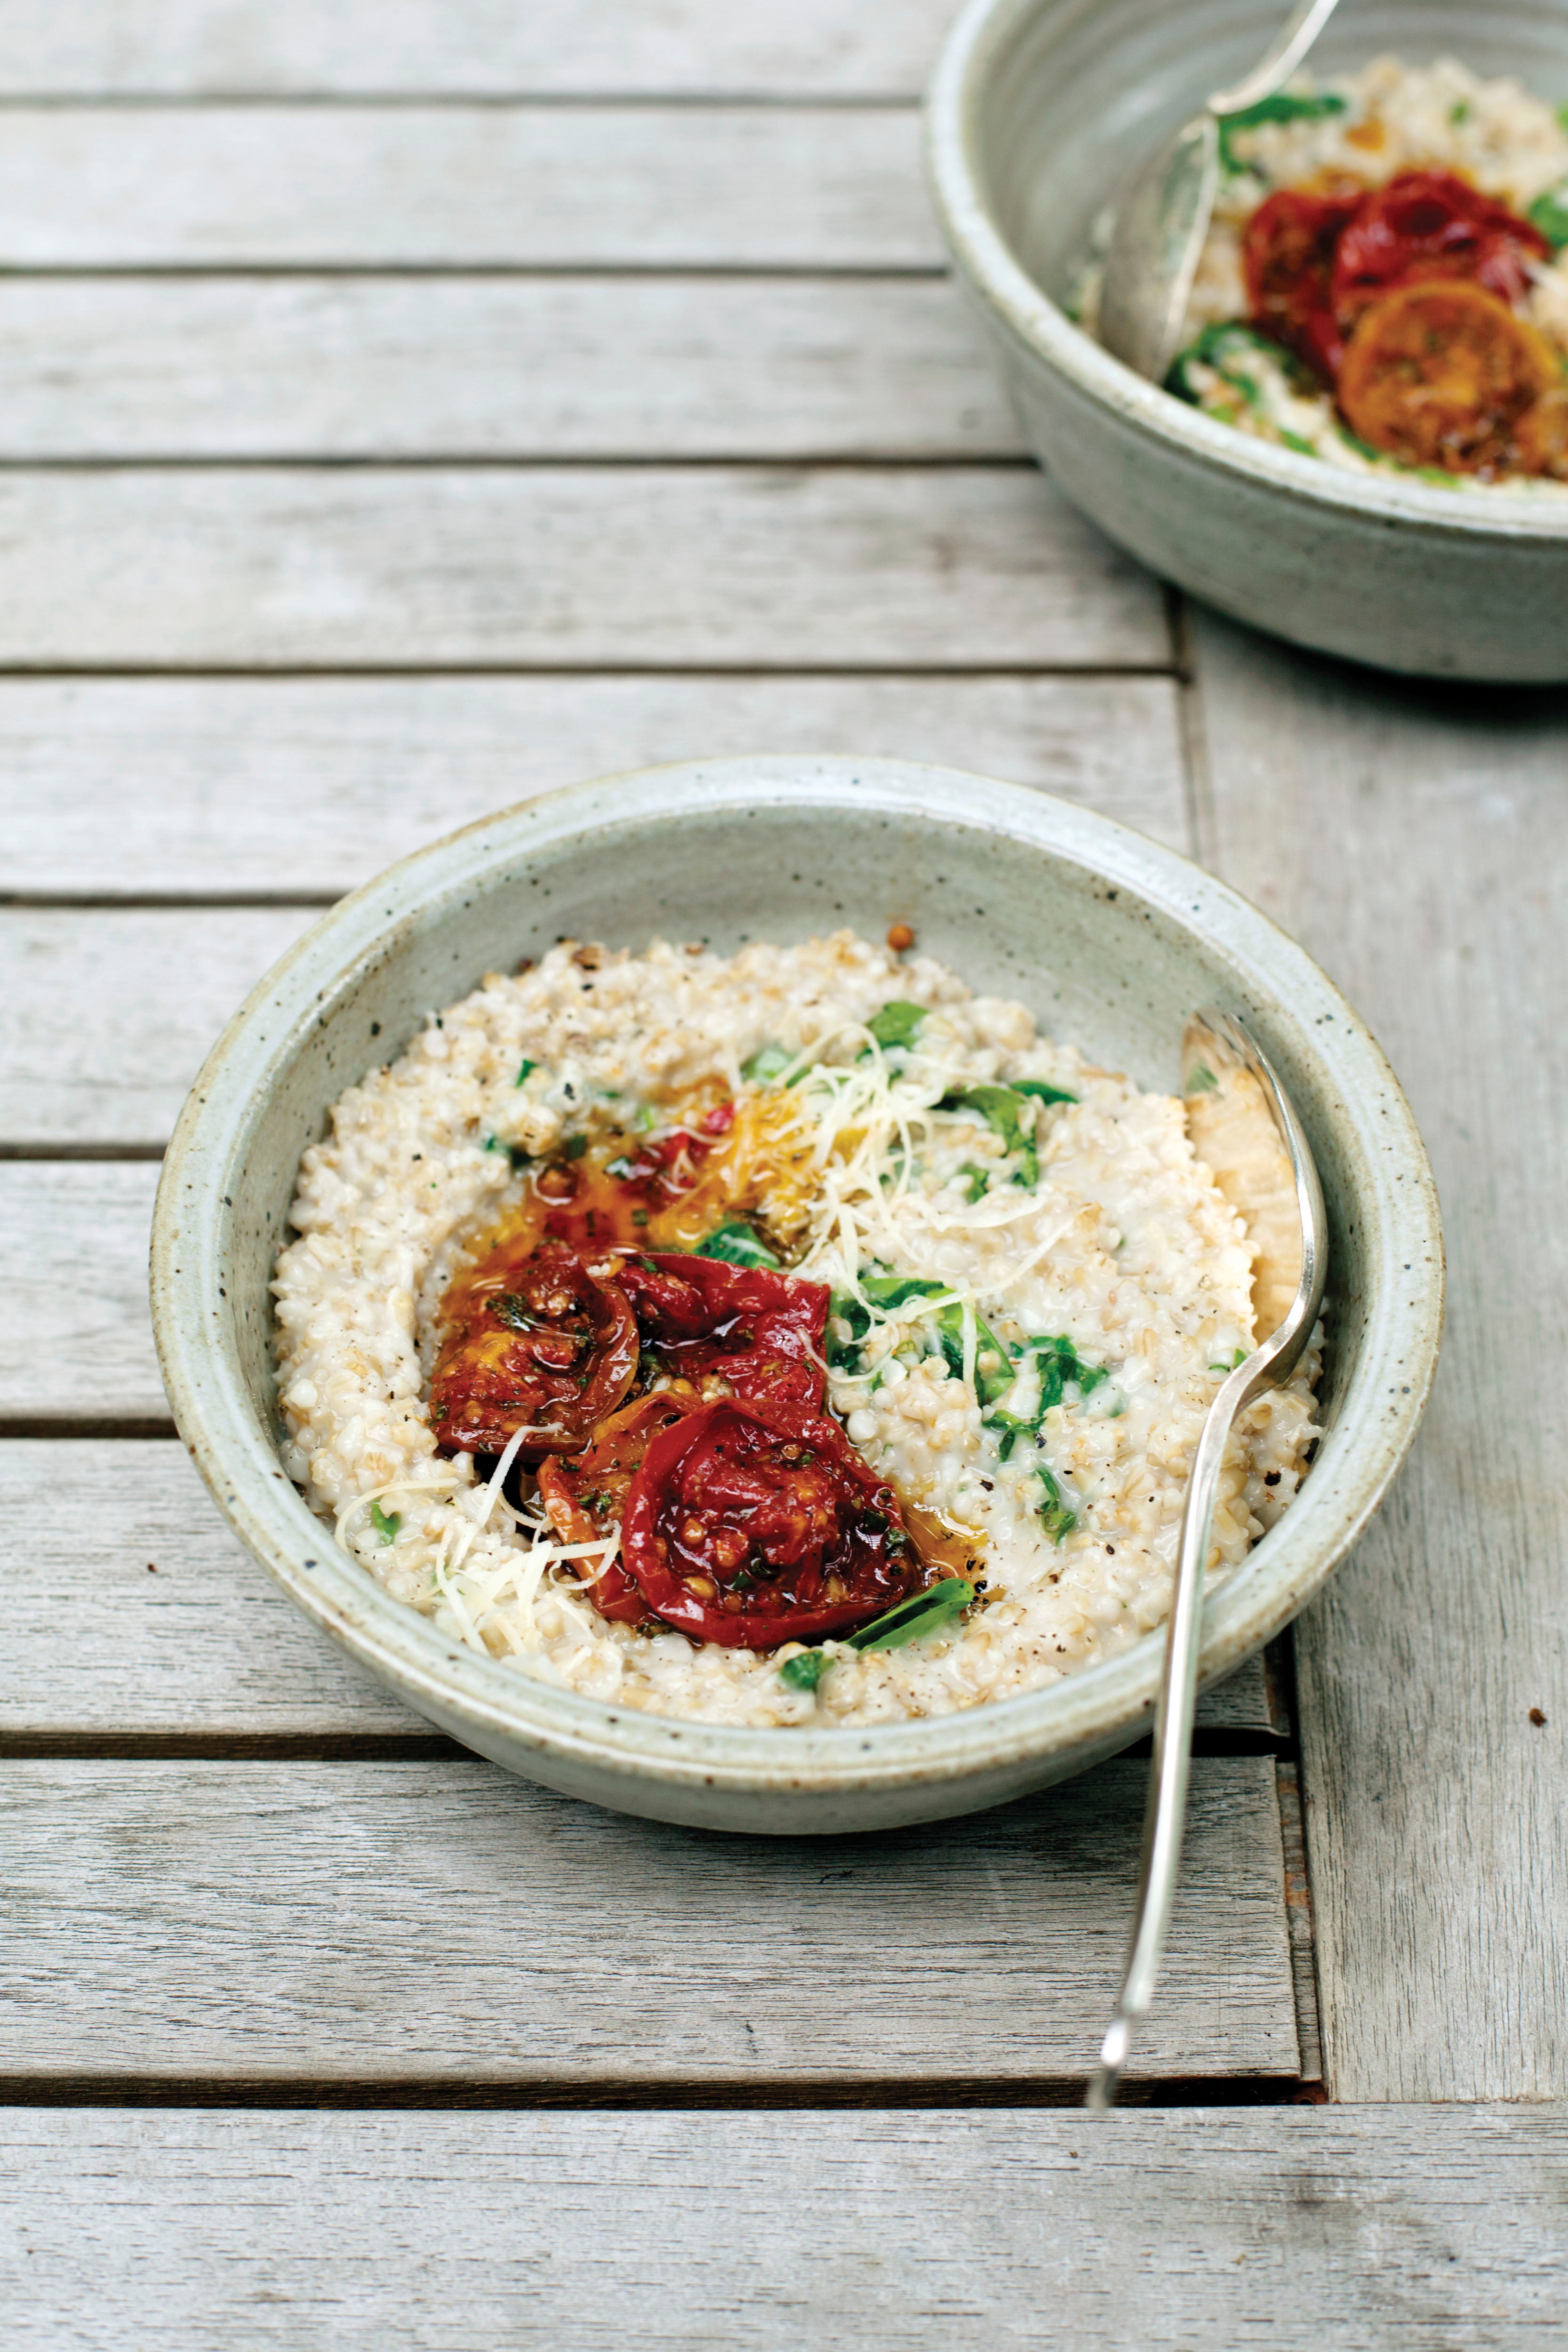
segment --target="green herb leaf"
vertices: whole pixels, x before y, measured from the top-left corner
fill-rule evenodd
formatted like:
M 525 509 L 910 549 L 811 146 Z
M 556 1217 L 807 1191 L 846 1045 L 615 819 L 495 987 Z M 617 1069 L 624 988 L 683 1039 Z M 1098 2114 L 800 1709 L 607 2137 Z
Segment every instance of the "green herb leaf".
M 846 1637 L 848 1645 L 858 1650 L 895 1648 L 925 1635 L 955 1619 L 975 1599 L 975 1587 L 962 1578 L 948 1578 L 911 1597 Z
M 517 1294 L 503 1294 L 492 1298 L 488 1303 L 491 1313 L 509 1328 L 520 1332 L 527 1332 L 547 1328 L 544 1319 L 532 1310 L 524 1297 Z
M 525 1057 L 520 1066 L 515 1084 L 518 1088 L 523 1086 L 531 1073 L 538 1066 L 536 1061 Z
M 776 1042 L 764 1045 L 742 1065 L 741 1076 L 747 1081 L 768 1086 L 776 1082 L 798 1056 Z
M 379 1501 L 372 1501 L 370 1507 L 371 1521 L 383 1545 L 391 1544 L 397 1537 L 401 1525 L 401 1514 L 384 1512 Z
M 1448 110 L 1448 121 L 1451 125 L 1458 126 L 1462 125 L 1469 117 L 1472 110 L 1469 101 L 1461 99 L 1454 103 Z
M 1296 356 L 1242 320 L 1213 321 L 1174 359 L 1162 387 L 1190 404 L 1202 406 L 1206 394 L 1187 372 L 1193 364 L 1207 366 L 1253 406 L 1262 396 L 1255 377 L 1246 372 L 1246 360 L 1262 354 L 1281 368 L 1292 383 L 1301 388 L 1319 388 Z
M 1527 216 L 1557 251 L 1568 245 L 1568 182 L 1539 197 L 1529 208 Z
M 767 1246 L 750 1225 L 742 1219 L 727 1222 L 699 1243 L 693 1254 L 738 1265 L 779 1269 L 782 1261 Z
M 1021 1162 L 1020 1181 L 1030 1187 L 1039 1181 L 1039 1154 L 1032 1139 L 1024 1133 L 1020 1121 L 1023 1097 L 1021 1090 L 1009 1086 L 986 1084 L 943 1097 L 938 1108 L 946 1110 L 964 1108 L 975 1110 L 1001 1139 L 1007 1152 L 1019 1155 Z
M 834 1291 L 830 1301 L 829 1331 L 825 1352 L 829 1369 L 854 1372 L 861 1369 L 861 1344 L 870 1328 L 871 1318 L 866 1306 L 847 1293 Z M 831 1328 L 835 1320 L 847 1324 L 849 1338 L 841 1339 L 833 1335 Z
M 570 1161 L 581 1158 L 587 1150 L 589 1139 L 586 1133 L 578 1133 L 566 1139 L 561 1147 L 561 1157 Z
M 914 1297 L 940 1296 L 950 1289 L 950 1286 L 936 1279 L 873 1275 L 862 1276 L 861 1288 L 867 1301 L 889 1314 Z
M 905 1001 L 895 1000 L 884 1004 L 867 1025 L 871 1035 L 881 1047 L 911 1048 L 926 1016 L 925 1008 Z
M 967 1178 L 967 1197 L 970 1204 L 977 1202 L 988 1192 L 989 1184 L 989 1171 L 975 1163 L 965 1163 L 957 1173 Z
M 1009 1082 L 1012 1091 L 1021 1095 L 1033 1097 L 1046 1104 L 1073 1104 L 1081 1099 L 1076 1095 L 1040 1080 L 1019 1079 Z
M 833 1661 L 823 1649 L 806 1649 L 783 1663 L 779 1669 L 779 1680 L 789 1687 L 800 1691 L 813 1692 Z
M 1210 1371 L 1227 1375 L 1246 1361 L 1249 1350 L 1243 1347 L 1238 1346 L 1229 1363 L 1217 1363 L 1208 1365 Z
M 1043 1464 L 1036 1465 L 1036 1473 L 1044 1487 L 1046 1499 L 1039 1508 L 1038 1515 L 1046 1532 L 1058 1546 L 1077 1525 L 1076 1514 L 1066 1504 L 1055 1477 Z
M 1221 119 L 1218 128 L 1221 169 L 1235 176 L 1249 167 L 1236 152 L 1232 142 L 1234 133 L 1263 123 L 1321 119 L 1346 111 L 1347 100 L 1334 91 L 1303 94 L 1281 90 L 1236 113 Z
M 986 1415 L 985 1426 L 1000 1433 L 998 1453 L 1004 1462 L 1009 1460 L 1019 1438 L 1024 1436 L 1038 1439 L 1039 1422 L 1011 1412 L 998 1407 Z

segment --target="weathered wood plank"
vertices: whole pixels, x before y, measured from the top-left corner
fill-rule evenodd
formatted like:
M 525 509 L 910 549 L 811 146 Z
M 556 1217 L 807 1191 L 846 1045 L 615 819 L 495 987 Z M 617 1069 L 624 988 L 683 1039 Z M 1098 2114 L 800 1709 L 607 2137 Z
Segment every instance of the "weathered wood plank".
M 600 278 L 28 278 L 0 279 L 0 456 L 5 459 L 581 458 L 956 458 L 1018 455 L 1021 437 L 952 288 L 942 279 Z
M 799 745 L 942 761 L 1041 786 L 1187 849 L 1176 686 L 1166 678 L 793 677 L 562 677 L 378 679 L 0 681 L 0 824 L 9 889 L 42 895 L 341 893 L 432 837 L 545 788 L 657 761 Z
M 938 269 L 943 251 L 920 175 L 918 119 L 910 109 L 506 105 L 234 106 L 10 106 L 0 156 L 0 266 L 23 268 L 602 268 Z
M 425 1733 L 427 1727 L 317 1634 L 227 1533 L 182 1447 L 172 1441 L 18 1441 L 0 1442 L 0 1523 L 30 1528 L 8 1568 L 13 1596 L 5 1675 L 0 1679 L 0 1744 L 188 1738 L 308 1741 Z M 1261 1663 L 1256 1659 L 1199 1703 L 1204 1729 L 1269 1736 L 1277 1725 Z
M 88 1426 L 99 1422 L 167 1420 L 168 1409 L 155 1361 L 147 1306 L 147 1236 L 159 1170 L 147 1164 L 24 1161 L 0 1164 L 0 1292 L 7 1301 L 6 1346 L 0 1352 L 0 1421 L 50 1423 L 69 1417 Z
M 0 666 L 28 667 L 642 667 L 854 668 L 1164 666 L 1170 653 L 1158 586 L 1096 534 L 1030 468 L 563 467 L 516 472 L 488 469 L 97 471 L 0 477 Z
M 1567 2117 L 1560 2108 L 1228 2108 L 1088 2116 L 1044 2112 L 584 2114 L 43 2111 L 7 2119 L 16 2168 L 0 2208 L 12 2254 L 12 2324 L 19 2348 L 140 2343 L 152 2310 L 162 2352 L 214 2352 L 320 2340 L 382 2352 L 465 2352 L 476 2342 L 608 2352 L 628 2344 L 777 2352 L 861 2342 L 881 2352 L 945 2352 L 955 2344 L 1264 2347 L 1310 2339 L 1327 2352 L 1483 2352 L 1555 2340 L 1560 2331 Z
M 12 0 L 0 26 L 0 93 L 16 96 L 359 94 L 651 94 L 918 96 L 951 12 L 950 0 L 883 0 L 876 8 L 847 7 L 838 0 L 595 0 L 591 7 L 569 0 L 162 0 L 156 8 L 127 8 L 121 0 L 75 0 L 68 12 L 45 0 Z
M 1218 622 L 1198 623 L 1216 857 L 1221 870 L 1303 939 L 1368 1017 L 1405 1081 L 1431 1150 L 1444 1202 L 1451 1268 L 1449 1323 L 1434 1402 L 1407 1475 L 1355 1558 L 1298 1627 L 1303 1766 L 1328 2081 L 1337 2097 L 1355 2100 L 1562 2096 L 1568 2089 L 1568 1398 L 1562 1375 L 1568 1076 L 1568 803 L 1563 790 L 1568 725 L 1562 697 L 1404 686 L 1268 646 Z
M 173 912 L 0 910 L 0 1141 L 26 1147 L 162 1145 L 206 1051 L 251 986 L 316 917 L 315 909 L 268 908 Z
M 478 1761 L 111 1762 L 54 1759 L 0 1767 L 8 1834 L 5 1975 L 16 1996 L 0 2018 L 0 2074 L 41 2089 L 61 2075 L 201 2083 L 465 2081 L 533 2086 L 703 2081 L 1015 2081 L 1082 2073 L 1096 2046 L 1120 1959 L 1137 1865 L 1145 1765 L 1121 1761 L 978 1821 L 831 1842 L 737 1839 L 626 1820 L 531 1787 Z M 1294 2074 L 1298 2063 L 1271 1759 L 1198 1759 L 1179 1902 L 1157 2010 L 1139 2051 L 1143 2073 Z

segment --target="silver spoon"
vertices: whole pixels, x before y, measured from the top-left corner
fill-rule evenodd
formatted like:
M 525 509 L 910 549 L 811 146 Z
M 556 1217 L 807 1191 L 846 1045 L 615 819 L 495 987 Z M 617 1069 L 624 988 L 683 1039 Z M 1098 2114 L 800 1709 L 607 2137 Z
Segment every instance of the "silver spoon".
M 1324 1202 L 1310 1146 L 1283 1086 L 1239 1019 L 1210 1009 L 1191 1017 L 1182 1045 L 1183 1089 L 1191 1139 L 1227 1198 L 1243 1214 L 1257 1249 L 1253 1276 L 1254 1325 L 1267 1336 L 1221 1384 L 1204 1423 L 1187 1492 L 1153 1738 L 1153 1761 L 1136 1913 L 1117 2004 L 1084 2105 L 1092 2110 L 1110 2107 L 1129 2053 L 1134 2026 L 1150 2006 L 1171 1916 L 1184 1831 L 1207 1564 L 1217 1488 L 1228 1441 L 1238 1415 L 1262 1390 L 1287 1381 L 1310 1340 L 1322 1304 L 1327 1259 Z
M 1301 62 L 1337 4 L 1337 0 L 1302 0 L 1252 73 L 1232 89 L 1209 95 L 1203 113 L 1186 124 L 1143 168 L 1119 208 L 1107 259 L 1099 308 L 1098 339 L 1114 355 L 1155 383 L 1162 382 L 1175 354 L 1215 200 L 1218 173 L 1218 120 L 1248 109 L 1277 92 Z

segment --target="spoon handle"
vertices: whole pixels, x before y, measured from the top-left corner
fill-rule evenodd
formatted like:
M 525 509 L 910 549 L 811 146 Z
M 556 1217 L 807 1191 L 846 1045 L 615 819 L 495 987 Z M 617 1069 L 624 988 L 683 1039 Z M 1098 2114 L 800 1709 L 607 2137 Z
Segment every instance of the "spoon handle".
M 1270 96 L 1284 83 L 1307 53 L 1336 5 L 1338 0 L 1302 0 L 1281 31 L 1265 56 L 1246 78 L 1231 89 L 1212 94 L 1207 101 L 1208 110 L 1218 117 L 1239 112 Z
M 1153 1737 L 1153 1759 L 1134 1925 L 1117 2003 L 1084 2104 L 1091 2109 L 1109 2108 L 1129 2053 L 1133 2026 L 1149 2008 L 1171 1916 L 1183 1840 L 1202 1625 L 1205 1575 L 1218 1485 L 1230 1429 L 1252 1386 L 1256 1365 L 1251 1358 L 1231 1372 L 1214 1399 L 1205 1421 L 1187 1491 Z

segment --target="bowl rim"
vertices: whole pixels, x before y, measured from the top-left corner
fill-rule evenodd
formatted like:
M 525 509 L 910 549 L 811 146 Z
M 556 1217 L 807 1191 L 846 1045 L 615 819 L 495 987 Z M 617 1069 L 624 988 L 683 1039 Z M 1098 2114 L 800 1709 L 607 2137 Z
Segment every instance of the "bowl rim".
M 1568 538 L 1568 498 L 1532 504 L 1528 496 L 1448 490 L 1427 484 L 1341 472 L 1322 459 L 1267 444 L 1191 408 L 1127 367 L 1075 324 L 1024 270 L 998 228 L 985 198 L 978 156 L 980 110 L 989 75 L 1018 32 L 1046 5 L 1046 0 L 969 0 L 943 43 L 928 85 L 925 114 L 925 149 L 928 179 L 942 231 L 956 263 L 1008 336 L 1151 440 L 1304 504 L 1331 508 L 1362 519 L 1474 541 L 1560 542 Z
M 405 937 L 431 923 L 506 860 L 526 866 L 530 849 L 591 851 L 595 839 L 665 827 L 691 815 L 747 817 L 762 808 L 914 818 L 1042 852 L 1198 938 L 1228 970 L 1225 996 L 1242 1013 L 1262 1006 L 1270 1027 L 1323 1075 L 1359 1208 L 1382 1236 L 1361 1347 L 1341 1408 L 1298 1500 L 1209 1601 L 1202 1662 L 1205 1681 L 1226 1675 L 1293 1617 L 1364 1528 L 1408 1448 L 1432 1381 L 1442 1318 L 1444 1270 L 1437 1195 L 1425 1149 L 1397 1080 L 1366 1026 L 1307 954 L 1237 892 L 1184 857 L 1111 819 L 1027 787 L 909 761 L 774 753 L 633 770 L 533 798 L 416 850 L 329 910 L 254 988 L 214 1046 L 180 1117 L 164 1161 L 153 1217 L 151 1292 L 159 1359 L 177 1426 L 221 1512 L 244 1544 L 317 1625 L 421 1710 L 485 1752 L 591 1772 L 627 1790 L 629 1811 L 653 1783 L 673 1790 L 847 1796 L 921 1783 L 936 1790 L 1039 1765 L 1059 1750 L 1111 1752 L 1145 1729 L 1158 1684 L 1163 1633 L 1050 1687 L 945 1716 L 870 1727 L 731 1727 L 646 1714 L 547 1683 L 465 1648 L 386 1591 L 344 1551 L 288 1477 L 246 1390 L 226 1286 L 235 1168 L 299 1042 Z M 1389 1273 L 1396 1264 L 1415 1269 L 1406 1287 Z

